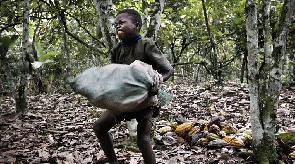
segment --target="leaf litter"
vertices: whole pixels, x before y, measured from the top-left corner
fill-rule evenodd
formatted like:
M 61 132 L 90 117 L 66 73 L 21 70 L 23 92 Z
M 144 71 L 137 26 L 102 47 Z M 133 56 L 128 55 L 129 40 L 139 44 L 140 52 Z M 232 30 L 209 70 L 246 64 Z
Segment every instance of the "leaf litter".
M 155 121 L 152 142 L 158 164 L 175 163 L 256 163 L 252 157 L 251 144 L 251 132 L 249 118 L 249 102 L 248 90 L 244 87 L 231 81 L 224 86 L 219 86 L 208 82 L 196 84 L 194 82 L 181 79 L 164 86 L 165 90 L 171 94 L 173 98 L 169 105 L 162 108 L 159 116 Z M 98 163 L 107 163 L 107 160 L 92 129 L 92 125 L 99 116 L 103 110 L 93 106 L 83 97 L 73 93 L 63 94 L 43 94 L 28 97 L 29 111 L 16 118 L 9 117 L 15 113 L 15 103 L 12 97 L 2 97 L 1 102 L 0 132 L 1 137 L 0 148 L 0 163 Z M 295 88 L 290 87 L 283 90 L 280 96 L 280 103 L 277 112 L 278 131 L 277 136 L 278 153 L 280 160 L 286 163 L 295 163 L 295 128 L 294 124 L 295 112 Z M 130 140 L 126 124 L 122 122 L 110 130 L 115 145 L 121 145 L 114 148 L 120 162 L 134 164 L 144 162 L 138 150 L 119 144 Z

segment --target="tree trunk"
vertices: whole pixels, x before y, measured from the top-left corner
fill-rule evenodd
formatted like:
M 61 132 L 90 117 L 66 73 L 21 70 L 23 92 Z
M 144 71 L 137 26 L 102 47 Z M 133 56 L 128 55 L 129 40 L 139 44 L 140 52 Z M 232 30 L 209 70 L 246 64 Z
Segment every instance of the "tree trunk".
M 258 69 L 258 40 L 257 17 L 256 0 L 246 0 L 246 19 L 247 39 L 248 57 L 248 61 L 249 77 L 250 110 L 250 117 L 252 133 L 252 143 L 254 156 L 258 163 L 277 163 L 277 159 L 278 157 L 276 152 L 275 137 L 276 116 L 279 100 L 279 96 L 281 89 L 282 61 L 286 48 L 286 40 L 291 18 L 294 8 L 295 0 L 285 1 L 281 15 L 278 31 L 277 32 L 279 35 L 275 41 L 274 50 L 273 49 L 271 33 L 269 10 L 270 10 L 270 1 L 264 1 L 263 10 L 264 11 L 263 15 L 264 45 L 264 60 L 259 70 Z
M 277 87 L 271 88 L 275 86 L 270 85 L 273 81 L 270 75 L 272 64 L 271 64 L 273 60 L 271 56 L 273 52 L 272 39 L 270 23 L 270 0 L 265 0 L 263 4 L 263 22 L 264 44 L 264 60 L 259 70 L 259 74 L 261 79 L 259 81 L 260 86 L 259 93 L 259 108 L 261 113 L 260 116 L 261 127 L 263 132 L 263 136 L 259 136 L 262 138 L 258 138 L 254 141 L 259 141 L 254 144 L 253 149 L 256 159 L 261 162 L 274 163 L 276 162 L 278 157 L 276 152 L 275 137 L 276 115 L 276 111 L 277 107 L 274 105 L 279 102 L 277 98 L 279 95 L 280 90 Z M 270 93 L 272 89 L 277 90 L 278 93 L 274 95 Z M 261 151 L 266 150 L 268 151 Z M 279 83 L 281 82 L 277 81 Z
M 292 86 L 293 85 L 295 85 L 295 46 L 293 49 L 293 52 L 290 52 L 289 56 L 287 57 L 288 61 L 286 64 L 287 70 L 287 74 L 289 74 L 288 84 Z
M 99 23 L 97 29 L 98 36 L 100 36 L 103 38 L 106 48 L 108 51 L 112 49 L 117 43 L 115 30 L 114 23 L 115 19 L 114 10 L 114 5 L 112 1 L 113 0 L 95 0 L 93 1 Z
M 20 68 L 21 72 L 19 79 L 19 85 L 16 86 L 16 91 L 14 94 L 15 99 L 16 103 L 16 109 L 17 113 L 24 112 L 26 112 L 27 108 L 27 82 L 30 64 L 29 59 L 28 47 L 29 41 L 29 0 L 24 0 L 23 3 L 23 27 L 22 46 L 22 57 L 21 55 L 22 64 Z
M 206 0 L 202 0 L 202 4 L 203 8 L 205 22 L 207 30 L 207 34 L 210 42 L 211 43 L 212 51 L 210 57 L 210 61 L 212 64 L 211 68 L 210 66 L 210 71 L 215 79 L 220 80 L 221 77 L 219 76 L 221 75 L 220 71 L 218 67 L 218 63 L 216 45 L 213 39 L 210 28 L 209 21 L 208 17 L 207 12 L 205 1 Z
M 54 0 L 55 5 L 57 9 L 57 13 L 58 19 L 60 23 L 61 26 L 62 36 L 63 43 L 61 48 L 62 50 L 62 55 L 63 53 L 65 64 L 64 62 L 66 69 L 66 77 L 72 77 L 71 64 L 70 56 L 69 51 L 67 45 L 67 36 L 66 32 L 68 29 L 66 19 L 64 12 L 60 7 L 59 1 L 58 0 Z M 49 88 L 49 92 L 51 89 L 51 87 L 52 81 L 49 81 L 46 88 Z M 48 89 L 44 89 L 46 90 Z
M 164 0 L 155 0 L 155 2 L 150 9 L 151 9 L 151 16 L 149 25 L 143 35 L 144 37 L 156 39 L 157 35 L 157 30 L 158 32 L 161 22 L 161 17 L 163 10 L 165 2 Z M 144 2 L 143 4 L 145 4 Z M 145 18 L 144 16 L 143 18 Z
M 142 0 L 142 11 L 141 9 L 142 13 L 142 17 L 141 15 L 142 19 L 142 24 L 141 31 L 142 31 L 144 36 L 146 35 L 148 26 L 148 15 L 149 15 L 147 11 L 147 9 L 149 5 L 147 1 L 148 0 Z
M 247 61 L 248 63 L 247 59 L 247 55 L 249 54 L 245 53 L 242 60 L 241 74 L 240 78 L 240 82 L 243 83 L 244 83 L 245 71 L 246 73 L 246 79 L 248 79 L 247 73 L 248 75 L 247 66 Z
M 280 70 L 279 74 L 282 75 L 282 66 L 283 62 L 282 61 L 285 55 L 287 39 L 290 28 L 291 23 L 292 21 L 292 17 L 294 17 L 295 0 L 286 0 L 285 2 L 284 0 L 284 5 L 282 11 L 279 23 L 280 26 L 277 29 L 276 33 L 279 34 L 275 40 L 274 48 L 274 52 L 272 56 L 274 60 L 275 64 L 273 65 L 279 65 L 277 66 L 281 69 Z M 292 61 L 293 59 L 293 74 L 289 74 L 290 78 L 291 77 L 293 76 L 293 82 L 295 81 L 294 77 L 294 68 L 295 64 L 294 57 L 294 49 L 293 52 L 290 52 L 289 57 Z M 275 78 L 277 78 L 275 75 L 275 74 L 270 74 Z M 273 70 L 276 74 L 276 70 Z M 277 77 L 279 78 L 281 78 L 281 76 Z

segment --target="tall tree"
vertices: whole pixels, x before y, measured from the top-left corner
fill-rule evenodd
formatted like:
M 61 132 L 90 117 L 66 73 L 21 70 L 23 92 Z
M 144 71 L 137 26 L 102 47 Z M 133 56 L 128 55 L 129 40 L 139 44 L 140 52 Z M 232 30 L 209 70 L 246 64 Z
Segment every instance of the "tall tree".
M 208 54 L 210 55 L 210 61 L 212 62 L 212 66 L 211 70 L 213 70 L 212 73 L 213 73 L 213 77 L 216 79 L 221 76 L 219 76 L 217 75 L 218 71 L 217 60 L 217 53 L 215 41 L 214 41 L 212 36 L 211 31 L 209 24 L 208 16 L 206 7 L 205 0 L 202 0 L 202 4 L 204 15 L 205 22 L 207 31 L 208 38 L 211 44 L 212 53 Z
M 58 0 L 55 0 L 54 3 L 57 10 L 57 14 L 56 14 L 60 23 L 62 27 L 61 29 L 62 33 L 63 42 L 62 49 L 62 53 L 66 58 L 66 75 L 67 77 L 71 77 L 72 75 L 71 66 L 71 62 L 69 52 L 67 45 L 67 36 L 66 34 L 68 30 L 66 17 L 65 16 L 64 10 L 60 9 L 60 5 Z
M 254 156 L 258 163 L 276 163 L 278 157 L 276 151 L 275 136 L 276 116 L 279 100 L 279 95 L 281 90 L 282 60 L 286 50 L 287 37 L 295 5 L 295 0 L 285 0 L 282 9 L 279 23 L 275 32 L 276 33 L 275 40 L 273 40 L 270 25 L 270 0 L 263 0 L 263 19 L 262 23 L 264 34 L 264 48 L 263 55 L 264 57 L 262 63 L 259 63 L 258 56 L 258 47 L 257 8 L 255 0 L 246 0 L 246 18 L 247 40 L 248 56 L 249 82 L 250 104 L 250 114 L 253 142 L 252 144 Z
M 29 60 L 29 13 L 29 4 L 30 4 L 29 0 L 24 0 L 23 3 L 23 26 L 22 45 L 21 65 L 20 70 L 21 70 L 21 74 L 19 76 L 19 84 L 18 82 L 16 93 L 15 91 L 14 95 L 16 102 L 16 108 L 17 112 L 25 112 L 27 109 L 27 81 L 29 73 L 29 70 L 31 66 Z

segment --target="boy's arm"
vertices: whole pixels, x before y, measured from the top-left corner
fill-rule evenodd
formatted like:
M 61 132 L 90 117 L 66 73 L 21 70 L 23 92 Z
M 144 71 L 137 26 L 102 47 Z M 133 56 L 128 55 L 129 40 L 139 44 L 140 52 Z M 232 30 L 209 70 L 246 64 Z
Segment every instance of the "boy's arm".
M 170 77 L 174 75 L 174 71 L 173 67 L 171 67 L 168 72 L 162 74 L 163 80 L 163 82 L 167 81 Z
M 165 56 L 158 48 L 156 44 L 153 40 L 149 39 L 146 39 L 144 44 L 145 44 L 144 48 L 147 56 L 151 62 L 151 63 L 153 66 L 153 68 L 157 70 L 161 74 L 163 78 L 163 82 L 167 81 L 170 77 L 174 75 L 174 70 L 173 68 Z

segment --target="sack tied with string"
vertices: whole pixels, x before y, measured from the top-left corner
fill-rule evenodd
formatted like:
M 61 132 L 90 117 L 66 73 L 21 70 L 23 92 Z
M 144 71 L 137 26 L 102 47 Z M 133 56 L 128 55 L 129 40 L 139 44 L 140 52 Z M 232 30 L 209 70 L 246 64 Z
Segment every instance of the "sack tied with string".
M 145 108 L 149 106 L 157 104 L 153 98 L 154 97 L 149 97 L 149 93 L 157 92 L 160 85 L 163 81 L 162 76 L 157 71 L 153 70 L 152 66 L 143 62 L 137 60 L 129 65 L 121 64 L 111 64 L 101 67 L 93 67 L 86 70 L 69 81 L 70 85 L 74 91 L 76 93 L 86 97 L 94 106 L 101 108 L 108 109 L 116 113 L 126 112 L 130 112 Z

